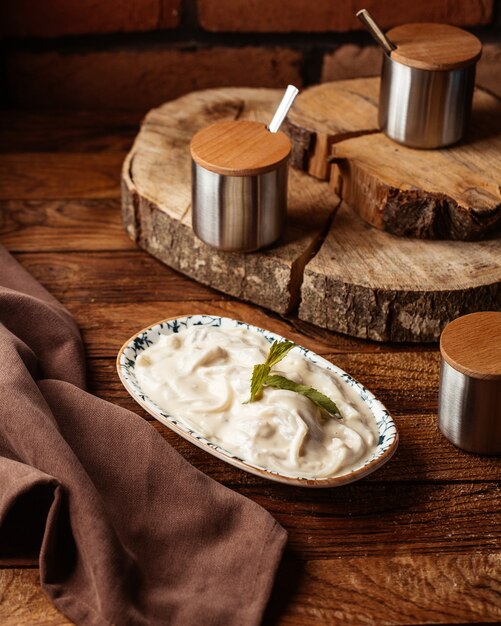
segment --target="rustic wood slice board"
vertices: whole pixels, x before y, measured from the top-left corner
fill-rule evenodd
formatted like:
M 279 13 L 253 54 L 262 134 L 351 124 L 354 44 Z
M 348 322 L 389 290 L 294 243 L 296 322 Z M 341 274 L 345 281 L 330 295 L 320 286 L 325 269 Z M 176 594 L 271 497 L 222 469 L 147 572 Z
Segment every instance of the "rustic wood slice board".
M 436 341 L 447 322 L 463 314 L 485 310 L 501 310 L 501 236 L 478 242 L 446 241 L 428 241 L 398 237 L 373 228 L 343 204 L 336 215 L 329 232 L 318 253 L 306 266 L 302 287 L 299 317 L 322 327 L 355 336 L 380 341 Z
M 282 94 L 278 91 L 253 89 L 221 89 L 193 93 L 150 111 L 122 168 L 122 198 L 123 220 L 130 237 L 154 256 L 175 269 L 223 292 L 283 314 L 298 311 L 302 319 L 326 328 L 379 341 L 435 341 L 446 323 L 461 314 L 479 310 L 501 310 L 501 238 L 494 236 L 483 242 L 425 241 L 397 237 L 373 228 L 343 205 L 336 214 L 340 201 L 327 184 L 291 167 L 289 187 L 289 224 L 283 240 L 264 251 L 247 254 L 219 252 L 198 241 L 191 228 L 191 165 L 189 145 L 192 135 L 206 125 L 222 119 L 252 119 L 267 122 Z M 353 122 L 349 133 L 357 133 Z
M 145 118 L 139 134 L 124 164 L 122 175 L 122 200 L 123 219 L 128 233 L 138 244 L 164 263 L 199 281 L 226 293 L 284 314 L 297 307 L 304 265 L 320 245 L 320 236 L 340 201 L 324 184 L 299 171 L 290 170 L 288 220 L 287 231 L 280 242 L 267 250 L 252 254 L 219 252 L 200 241 L 191 229 L 191 162 L 189 145 L 192 137 L 198 130 L 217 121 L 233 119 L 248 119 L 268 123 L 282 95 L 281 90 L 229 88 L 196 92 L 152 110 Z
M 417 150 L 396 144 L 377 130 L 377 115 L 379 78 L 370 78 L 326 83 L 307 90 L 300 94 L 290 115 L 287 130 L 294 143 L 294 165 L 323 180 L 331 179 L 331 187 L 364 219 L 377 228 L 399 235 L 419 238 L 471 240 L 484 238 L 501 226 L 501 101 L 481 89 L 475 90 L 471 128 L 466 141 L 456 146 L 439 150 Z M 326 167 L 330 156 L 336 161 L 332 168 Z

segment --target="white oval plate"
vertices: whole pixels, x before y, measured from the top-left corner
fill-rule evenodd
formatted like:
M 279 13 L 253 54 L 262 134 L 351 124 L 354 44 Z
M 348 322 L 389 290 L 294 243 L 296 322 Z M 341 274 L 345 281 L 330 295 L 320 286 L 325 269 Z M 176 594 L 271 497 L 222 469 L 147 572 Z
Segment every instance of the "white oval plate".
M 181 416 L 173 417 L 156 405 L 141 389 L 135 376 L 135 362 L 138 355 L 158 340 L 159 336 L 180 333 L 193 326 L 204 325 L 226 328 L 245 327 L 250 331 L 263 335 L 270 344 L 275 340 L 283 341 L 284 337 L 246 323 L 223 317 L 203 315 L 191 315 L 184 317 L 164 320 L 137 333 L 122 346 L 117 357 L 117 370 L 120 378 L 126 389 L 137 402 L 155 418 L 192 443 L 232 465 L 258 476 L 282 483 L 315 488 L 337 486 L 353 482 L 373 472 L 389 460 L 395 451 L 398 444 L 398 434 L 395 424 L 385 407 L 362 385 L 345 372 L 311 351 L 298 346 L 304 357 L 314 363 L 331 371 L 354 389 L 373 415 L 379 430 L 379 438 L 377 447 L 373 455 L 361 466 L 345 474 L 332 477 L 313 479 L 300 476 L 291 477 L 247 462 L 203 437 L 183 422 Z

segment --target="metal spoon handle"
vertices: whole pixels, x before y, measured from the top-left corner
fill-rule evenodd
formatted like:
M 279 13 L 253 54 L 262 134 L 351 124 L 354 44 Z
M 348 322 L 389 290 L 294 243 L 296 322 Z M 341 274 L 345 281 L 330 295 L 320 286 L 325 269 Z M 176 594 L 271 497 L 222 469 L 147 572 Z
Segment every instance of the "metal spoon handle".
M 386 54 L 390 55 L 393 50 L 396 49 L 396 45 L 387 37 L 376 23 L 370 14 L 365 8 L 356 13 L 356 15 L 366 28 L 378 44 L 382 47 Z
M 273 133 L 278 132 L 290 109 L 299 91 L 297 88 L 292 85 L 288 85 L 284 95 L 275 113 L 271 122 L 268 127 L 268 130 Z

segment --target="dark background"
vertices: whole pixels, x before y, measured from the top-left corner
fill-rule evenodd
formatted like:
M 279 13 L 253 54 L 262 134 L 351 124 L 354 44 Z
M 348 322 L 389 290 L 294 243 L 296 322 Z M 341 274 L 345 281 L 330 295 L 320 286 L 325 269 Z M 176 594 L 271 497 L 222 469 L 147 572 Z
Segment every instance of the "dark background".
M 501 96 L 501 0 L 276 0 L 0 0 L 0 18 L 2 57 L 0 106 L 4 108 L 41 109 L 115 109 L 144 110 L 195 89 L 222 86 L 258 86 L 283 88 L 289 82 L 301 87 L 321 81 L 378 74 L 381 54 L 353 15 L 360 8 L 368 8 L 385 29 L 410 21 L 439 21 L 465 27 L 480 37 L 484 44 L 484 53 L 478 67 L 477 82 Z

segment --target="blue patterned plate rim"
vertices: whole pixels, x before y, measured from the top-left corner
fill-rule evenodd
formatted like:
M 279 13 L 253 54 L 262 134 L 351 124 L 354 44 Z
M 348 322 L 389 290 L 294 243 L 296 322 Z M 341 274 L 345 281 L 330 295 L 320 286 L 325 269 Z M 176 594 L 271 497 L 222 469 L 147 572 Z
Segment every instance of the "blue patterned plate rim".
M 134 399 L 139 404 L 156 419 L 192 443 L 234 466 L 256 475 L 278 482 L 306 487 L 331 487 L 351 483 L 368 475 L 380 467 L 392 457 L 398 445 L 398 432 L 395 424 L 388 411 L 376 397 L 360 383 L 341 369 L 310 350 L 298 345 L 294 350 L 299 350 L 305 358 L 335 373 L 346 383 L 352 387 L 373 414 L 379 430 L 379 440 L 375 452 L 362 466 L 342 475 L 317 479 L 283 474 L 245 461 L 234 454 L 200 435 L 180 419 L 165 412 L 142 391 L 137 382 L 134 371 L 136 359 L 139 353 L 154 343 L 162 335 L 182 332 L 190 327 L 203 325 L 224 328 L 246 327 L 249 331 L 262 334 L 270 344 L 275 340 L 285 340 L 283 336 L 245 322 L 225 317 L 200 314 L 194 314 L 185 316 L 165 319 L 141 330 L 124 343 L 118 354 L 116 364 L 119 377 L 125 388 Z

